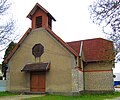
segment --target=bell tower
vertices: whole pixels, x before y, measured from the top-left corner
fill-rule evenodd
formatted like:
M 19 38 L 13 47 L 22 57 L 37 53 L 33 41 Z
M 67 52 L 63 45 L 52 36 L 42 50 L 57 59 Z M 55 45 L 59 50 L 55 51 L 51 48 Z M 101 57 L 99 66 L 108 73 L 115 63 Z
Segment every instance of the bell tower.
M 56 21 L 54 17 L 45 9 L 39 4 L 37 2 L 36 4 L 31 11 L 27 16 L 32 22 L 31 25 L 32 29 L 41 28 L 48 28 L 52 30 L 52 20 L 55 21 Z

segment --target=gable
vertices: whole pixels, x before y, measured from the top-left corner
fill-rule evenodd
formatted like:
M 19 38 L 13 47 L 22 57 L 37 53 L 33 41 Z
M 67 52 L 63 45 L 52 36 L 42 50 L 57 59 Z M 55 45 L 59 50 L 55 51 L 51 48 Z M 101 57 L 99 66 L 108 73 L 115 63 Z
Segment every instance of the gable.
M 68 84 L 67 86 L 63 84 L 63 86 L 69 90 L 71 90 L 72 84 L 70 84 L 68 83 L 71 83 L 71 68 L 75 66 L 76 66 L 75 58 L 73 53 L 65 47 L 60 39 L 54 36 L 56 34 L 51 34 L 49 31 L 49 30 L 42 28 L 37 28 L 39 29 L 31 30 L 31 31 L 21 43 L 18 49 L 17 49 L 9 60 L 8 65 L 8 69 L 10 77 L 10 82 L 12 82 L 8 85 L 13 89 L 16 89 L 19 85 L 21 82 L 20 88 L 25 86 L 26 82 L 29 86 L 28 82 L 29 84 L 28 77 L 29 79 L 28 73 L 22 72 L 20 71 L 28 71 L 26 72 L 32 71 L 40 70 L 38 71 L 48 71 L 49 69 L 48 63 L 49 65 L 50 63 L 50 73 L 46 73 L 46 83 L 48 83 L 50 87 L 51 85 L 54 91 L 53 81 L 55 81 L 55 85 L 57 84 L 66 83 Z M 42 44 L 43 48 L 44 46 L 44 51 L 40 58 L 35 58 L 32 54 L 32 49 L 36 43 L 37 45 L 38 43 Z M 38 68 L 42 65 L 40 64 L 44 65 L 45 64 L 46 69 L 42 68 L 40 69 Z M 16 75 L 20 77 L 18 78 L 14 77 L 14 75 Z M 18 81 L 14 83 L 14 80 L 18 80 Z M 35 66 L 33 69 L 30 67 Z M 66 79 L 67 77 L 67 80 L 63 80 Z M 57 80 L 60 79 L 62 80 Z M 61 73 L 62 71 L 62 75 Z M 60 89 L 61 91 L 61 88 Z
M 46 28 L 47 29 L 41 28 L 39 28 L 34 30 L 28 29 L 28 30 L 23 36 L 21 39 L 12 51 L 4 61 L 6 64 L 8 62 L 15 53 L 22 43 L 25 42 L 26 38 L 28 38 L 28 36 L 32 38 L 29 40 L 28 41 L 27 45 L 26 43 L 23 44 L 26 44 L 25 48 L 23 49 L 26 49 L 24 52 L 21 53 L 25 53 L 27 51 L 26 45 L 28 48 L 29 45 L 33 46 L 34 45 L 38 43 L 42 43 L 43 40 L 46 44 L 46 46 L 49 45 L 54 45 L 52 44 L 53 43 L 49 44 L 50 43 L 49 39 L 50 40 L 49 38 L 47 39 L 48 36 L 47 35 L 48 35 L 52 36 L 53 40 L 57 40 L 53 42 L 57 42 L 55 43 L 59 44 L 60 48 L 62 45 L 62 49 L 63 47 L 68 52 L 74 55 L 74 56 L 78 56 L 78 54 L 67 44 L 60 38 L 54 33 L 50 30 Z M 47 33 L 46 36 L 45 35 L 43 39 L 43 36 L 41 34 L 46 35 L 44 33 Z M 53 47 L 55 46 L 51 47 L 51 50 L 55 48 Z M 59 49 L 57 52 L 60 51 Z M 32 35 L 34 37 L 31 37 Z M 32 51 L 32 46 L 31 48 Z M 32 41 L 32 45 L 31 43 Z

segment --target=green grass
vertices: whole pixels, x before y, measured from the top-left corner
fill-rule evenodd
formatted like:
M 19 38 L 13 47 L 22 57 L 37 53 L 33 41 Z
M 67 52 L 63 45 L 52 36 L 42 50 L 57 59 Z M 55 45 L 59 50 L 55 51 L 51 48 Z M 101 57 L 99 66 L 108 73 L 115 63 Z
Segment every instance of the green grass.
M 25 99 L 23 100 L 98 100 L 111 99 L 116 97 L 120 97 L 120 92 L 116 92 L 113 94 L 88 94 L 76 97 L 68 96 L 63 96 L 53 95 L 49 95 L 38 97 L 31 98 Z
M 5 96 L 11 96 L 16 95 L 18 94 L 7 92 L 0 92 L 0 97 Z

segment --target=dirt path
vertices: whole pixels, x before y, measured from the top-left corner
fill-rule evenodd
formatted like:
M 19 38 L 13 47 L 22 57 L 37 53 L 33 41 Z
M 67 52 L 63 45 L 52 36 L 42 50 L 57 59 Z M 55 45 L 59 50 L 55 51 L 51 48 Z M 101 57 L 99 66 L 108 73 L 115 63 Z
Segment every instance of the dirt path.
M 117 98 L 109 99 L 104 99 L 107 100 L 120 100 L 120 97 L 115 97 Z
M 120 100 L 120 97 L 116 97 L 118 98 L 112 99 L 113 100 Z
M 26 98 L 37 97 L 42 96 L 44 95 L 16 95 L 14 96 L 10 96 L 0 97 L 0 100 L 22 100 Z
M 110 100 L 120 100 L 120 97 L 119 97 L 112 99 L 107 99 Z

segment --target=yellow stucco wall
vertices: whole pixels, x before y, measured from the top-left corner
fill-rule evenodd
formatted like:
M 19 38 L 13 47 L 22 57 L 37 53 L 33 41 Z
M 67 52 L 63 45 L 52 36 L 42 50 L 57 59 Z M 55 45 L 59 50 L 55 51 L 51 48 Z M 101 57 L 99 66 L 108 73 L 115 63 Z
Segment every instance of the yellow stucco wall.
M 113 84 L 113 74 L 112 67 L 113 67 L 112 63 L 108 62 L 110 63 L 100 62 L 95 62 L 97 63 L 93 62 L 95 63 L 87 63 L 87 64 L 84 68 L 84 80 L 85 90 L 92 91 L 114 91 Z
M 32 47 L 36 44 L 41 43 L 44 47 L 44 54 L 41 56 L 40 61 L 43 62 L 51 62 L 51 67 L 49 72 L 46 72 L 46 92 L 71 92 L 72 88 L 72 80 L 71 69 L 74 65 L 75 67 L 75 61 L 73 55 L 69 52 L 59 43 L 44 29 L 43 28 L 39 28 L 32 31 L 23 42 L 15 53 L 10 60 L 8 64 L 9 69 L 8 70 L 8 76 L 7 74 L 8 81 L 8 85 L 7 89 L 11 91 L 29 91 L 30 87 L 30 73 L 28 72 L 21 72 L 21 70 L 26 64 L 31 63 L 35 63 L 35 59 L 33 55 L 32 54 Z

